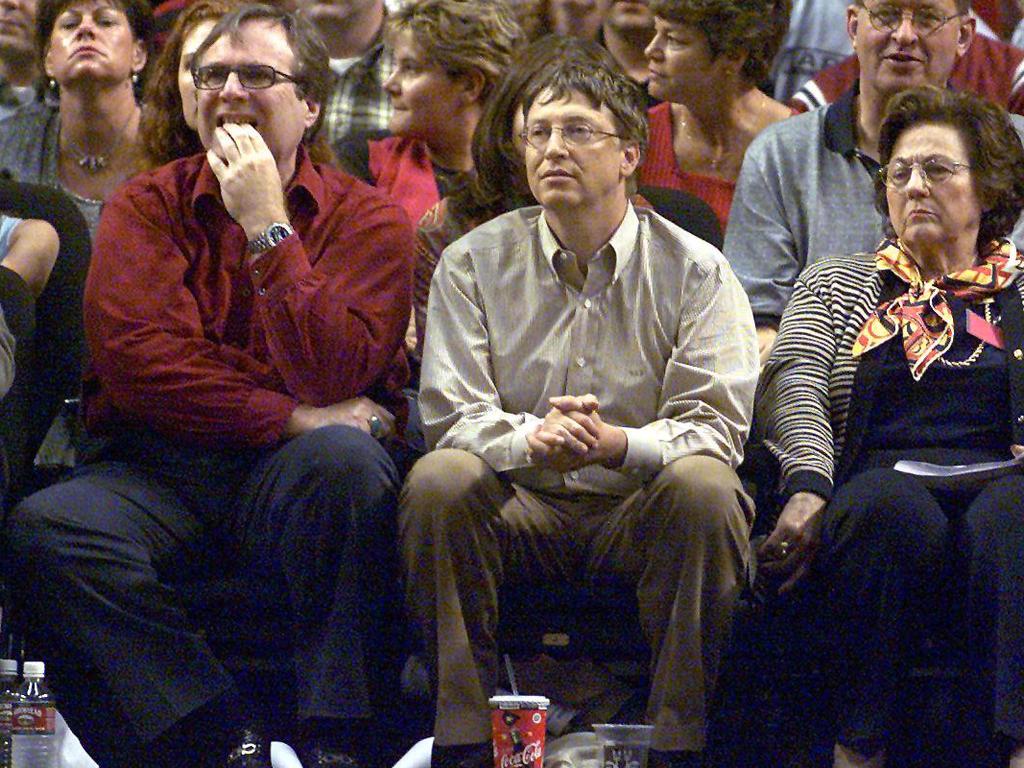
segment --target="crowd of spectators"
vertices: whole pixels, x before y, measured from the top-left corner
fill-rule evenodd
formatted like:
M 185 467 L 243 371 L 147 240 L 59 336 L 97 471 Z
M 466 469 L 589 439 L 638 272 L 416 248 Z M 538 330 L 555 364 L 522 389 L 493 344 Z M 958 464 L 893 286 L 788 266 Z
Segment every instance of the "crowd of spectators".
M 826 665 L 836 710 L 833 768 L 885 766 L 898 686 L 945 601 L 954 606 L 972 685 L 967 704 L 984 720 L 994 767 L 1024 768 L 1024 484 L 1019 473 L 967 485 L 927 483 L 891 468 L 898 459 L 972 465 L 1024 456 L 1024 272 L 1016 244 L 1024 245 L 1024 96 L 1023 3 L 961 0 L 386 0 L 165 0 L 0 0 L 0 166 L 16 182 L 55 189 L 80 213 L 92 255 L 87 274 L 68 278 L 62 217 L 13 215 L 0 196 L 0 394 L 5 440 L 44 368 L 33 356 L 56 305 L 85 308 L 81 373 L 78 455 L 56 483 L 14 483 L 5 502 L 2 563 L 19 628 L 50 669 L 67 720 L 102 766 L 270 768 L 268 726 L 188 619 L 171 583 L 182 571 L 235 570 L 283 584 L 297 682 L 293 736 L 303 766 L 378 766 L 384 737 L 370 726 L 387 684 L 376 661 L 394 601 L 419 644 L 434 702 L 434 766 L 484 768 L 492 763 L 487 702 L 498 680 L 500 589 L 523 581 L 584 583 L 609 573 L 634 586 L 651 662 L 645 720 L 653 725 L 654 768 L 704 766 L 708 727 L 738 598 L 755 568 L 769 591 L 808 605 L 837 664 Z M 755 505 L 741 478 L 749 442 L 771 455 L 771 492 Z M 756 513 L 770 522 L 757 547 L 750 541 Z

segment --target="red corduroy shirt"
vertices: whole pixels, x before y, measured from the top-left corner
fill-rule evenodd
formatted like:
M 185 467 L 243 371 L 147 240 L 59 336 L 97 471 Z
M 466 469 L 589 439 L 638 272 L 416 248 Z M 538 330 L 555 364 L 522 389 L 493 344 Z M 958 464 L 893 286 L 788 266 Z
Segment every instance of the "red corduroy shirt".
M 324 406 L 363 394 L 404 415 L 401 389 L 409 374 L 402 343 L 410 311 L 413 236 L 406 215 L 379 192 L 330 167 L 313 165 L 300 147 L 294 176 L 285 192 L 289 220 L 297 233 L 249 264 L 246 234 L 223 207 L 217 181 L 203 155 L 183 159 L 131 179 L 106 203 L 98 229 L 85 294 L 85 327 L 91 359 L 84 385 L 86 424 L 92 432 L 110 433 L 125 425 L 145 425 L 173 438 L 207 446 L 262 446 L 281 440 L 288 417 L 298 405 Z

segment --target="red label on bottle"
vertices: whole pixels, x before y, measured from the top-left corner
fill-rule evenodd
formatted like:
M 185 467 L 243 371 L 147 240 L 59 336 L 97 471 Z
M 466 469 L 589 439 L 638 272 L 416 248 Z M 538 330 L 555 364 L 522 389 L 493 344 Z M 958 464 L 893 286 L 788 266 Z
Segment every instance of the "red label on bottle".
M 51 735 L 55 733 L 55 723 L 56 707 L 50 703 L 36 703 L 17 703 L 13 705 L 12 710 L 11 732 L 15 735 Z

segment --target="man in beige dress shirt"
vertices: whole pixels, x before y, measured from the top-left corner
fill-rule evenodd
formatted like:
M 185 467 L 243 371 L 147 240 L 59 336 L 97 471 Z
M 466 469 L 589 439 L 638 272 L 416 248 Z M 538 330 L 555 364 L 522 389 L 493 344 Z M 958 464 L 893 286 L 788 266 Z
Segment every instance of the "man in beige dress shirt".
M 646 717 L 654 726 L 655 761 L 675 766 L 696 765 L 705 741 L 705 719 L 736 597 L 743 583 L 753 509 L 735 474 L 748 428 L 759 361 L 750 305 L 720 252 L 653 213 L 630 206 L 627 192 L 647 141 L 643 91 L 619 72 L 565 67 L 524 98 L 524 151 L 529 184 L 541 206 L 513 211 L 474 230 L 444 251 L 430 293 L 420 399 L 425 432 L 433 451 L 416 464 L 402 493 L 400 534 L 409 609 L 422 628 L 437 699 L 434 765 L 481 768 L 490 764 L 488 699 L 498 682 L 497 595 L 500 585 L 526 580 L 584 580 L 593 573 L 616 574 L 636 584 L 642 625 L 651 645 L 651 691 Z

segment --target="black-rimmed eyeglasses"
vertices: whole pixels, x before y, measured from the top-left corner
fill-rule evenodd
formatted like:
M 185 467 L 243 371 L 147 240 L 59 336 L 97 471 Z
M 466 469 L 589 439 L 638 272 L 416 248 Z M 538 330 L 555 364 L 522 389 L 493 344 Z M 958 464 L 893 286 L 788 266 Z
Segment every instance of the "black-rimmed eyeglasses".
M 231 73 L 235 73 L 242 87 L 252 90 L 267 89 L 282 81 L 300 84 L 300 80 L 289 74 L 277 70 L 270 65 L 250 64 L 231 66 L 220 64 L 212 64 L 192 68 L 191 72 L 195 87 L 204 90 L 218 90 L 224 87 Z

